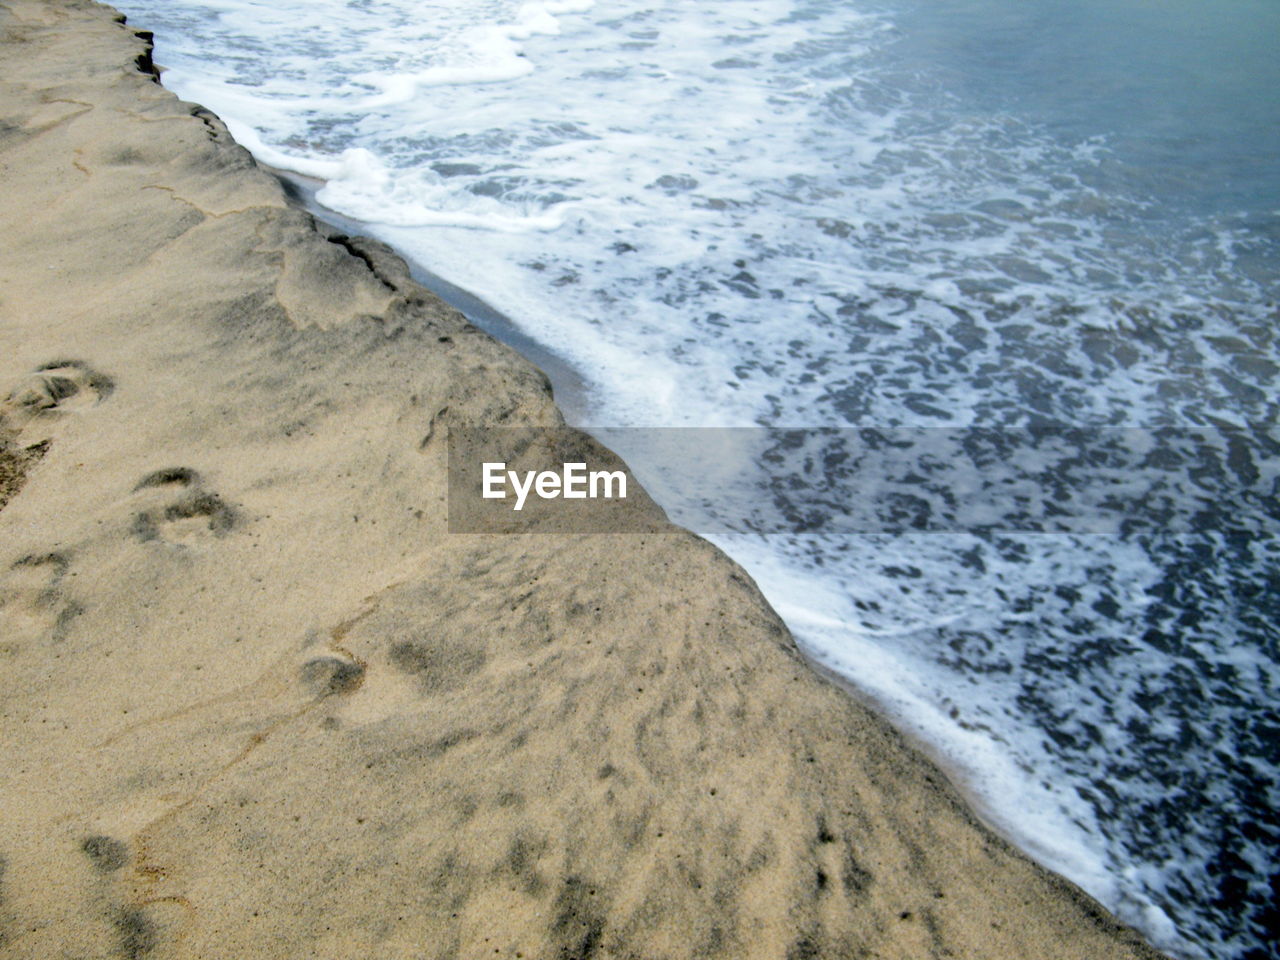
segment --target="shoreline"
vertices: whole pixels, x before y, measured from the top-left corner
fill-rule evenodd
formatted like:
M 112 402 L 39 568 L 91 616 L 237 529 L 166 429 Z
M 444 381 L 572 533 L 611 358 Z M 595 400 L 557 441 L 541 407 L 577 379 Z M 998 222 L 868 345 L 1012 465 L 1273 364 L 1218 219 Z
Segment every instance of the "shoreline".
M 937 770 L 884 721 L 815 673 L 746 574 L 708 543 L 677 529 L 645 537 L 468 537 L 444 534 L 441 422 L 558 424 L 547 377 L 426 292 L 389 248 L 318 229 L 209 114 L 153 83 L 148 34 L 133 34 L 111 10 L 75 0 L 14 0 L 0 7 L 5 43 L 23 51 L 1 67 L 9 116 L 1 160 L 16 183 L 0 210 L 20 244 L 0 258 L 3 429 L 13 450 L 46 452 L 0 511 L 5 733 L 19 763 L 0 787 L 0 952 L 20 958 L 74 951 L 106 956 L 421 956 L 424 943 L 438 956 L 782 956 L 1159 957 L 1069 882 L 1047 873 L 985 828 Z
M 548 375 L 557 402 L 570 426 L 579 426 L 586 418 L 586 391 L 581 377 L 568 361 L 551 352 L 520 330 L 511 319 L 487 304 L 480 297 L 442 279 L 402 251 L 391 247 L 395 254 L 405 261 L 414 279 L 464 315 L 484 331 L 511 348 Z M 935 743 L 907 728 L 889 705 L 808 654 L 798 643 L 797 650 L 813 671 L 872 712 L 892 723 L 896 732 L 940 770 L 977 819 L 986 828 L 1052 873 L 1053 866 L 1024 843 L 1016 831 L 1007 825 L 971 782 L 972 778 L 961 765 L 951 760 Z M 281 181 L 287 195 L 321 223 L 356 237 L 368 224 L 324 207 L 314 198 L 324 181 L 258 161 L 259 165 Z M 589 434 L 593 427 L 584 427 Z
M 479 328 L 511 348 L 546 374 L 552 385 L 556 404 L 563 411 L 567 423 L 591 434 L 594 426 L 580 427 L 587 420 L 587 390 L 583 378 L 568 360 L 550 351 L 520 329 L 509 317 L 492 307 L 480 297 L 437 276 L 424 265 L 388 243 L 388 247 L 407 264 L 412 278 L 463 314 Z M 873 713 L 886 720 L 909 745 L 940 770 L 979 823 L 1051 873 L 1057 873 L 1049 857 L 1041 857 L 1031 841 L 1008 824 L 972 783 L 975 776 L 949 757 L 936 743 L 907 727 L 905 720 L 887 703 L 813 657 L 798 643 L 796 648 L 811 670 Z M 314 197 L 325 181 L 258 161 L 258 165 L 281 181 L 287 196 L 321 223 L 356 237 L 372 224 L 351 218 L 324 206 Z
M 520 329 L 511 319 L 478 296 L 438 276 L 420 262 L 399 250 L 393 252 L 405 262 L 413 279 L 460 312 L 471 322 L 499 341 L 511 347 L 544 372 L 551 381 L 556 401 L 569 424 L 578 427 L 585 418 L 589 388 L 585 379 L 569 360 L 551 351 Z M 280 180 L 287 196 L 322 223 L 359 237 L 371 224 L 348 217 L 321 204 L 315 196 L 325 181 L 257 161 L 262 168 Z

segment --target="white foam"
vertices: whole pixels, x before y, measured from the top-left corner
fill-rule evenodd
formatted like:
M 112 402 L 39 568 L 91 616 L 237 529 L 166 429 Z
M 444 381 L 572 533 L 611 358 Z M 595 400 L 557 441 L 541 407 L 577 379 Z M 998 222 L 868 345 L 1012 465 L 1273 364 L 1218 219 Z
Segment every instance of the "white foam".
M 382 93 L 351 105 L 350 109 L 361 111 L 405 103 L 417 96 L 420 89 L 426 87 L 497 83 L 515 80 L 534 72 L 535 66 L 526 56 L 520 41 L 539 35 L 554 36 L 562 32 L 557 14 L 586 12 L 595 4 L 591 0 L 564 0 L 550 3 L 526 3 L 518 8 L 512 23 L 475 25 L 466 30 L 455 40 L 457 49 L 445 50 L 441 58 L 446 62 L 417 71 L 385 73 L 370 71 L 352 75 L 355 82 L 378 88 Z

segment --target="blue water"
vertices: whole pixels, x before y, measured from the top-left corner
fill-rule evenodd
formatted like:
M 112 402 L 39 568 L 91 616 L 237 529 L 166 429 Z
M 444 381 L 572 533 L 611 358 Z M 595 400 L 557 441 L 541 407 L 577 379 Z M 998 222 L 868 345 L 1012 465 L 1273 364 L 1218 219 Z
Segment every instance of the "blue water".
M 900 71 L 917 71 L 957 100 L 984 111 L 1009 113 L 1039 126 L 1056 138 L 1073 141 L 1105 137 L 1109 155 L 1108 174 L 1116 179 L 1098 183 L 1124 193 L 1149 193 L 1177 217 L 1276 212 L 1280 202 L 1276 157 L 1280 157 L 1280 5 L 1271 0 L 1231 0 L 1209 4 L 1195 0 L 1028 0 L 1019 4 L 1003 0 L 936 0 L 903 8 L 894 18 L 901 35 L 891 54 Z
M 562 0 L 522 5 L 508 0 L 123 0 L 133 24 L 155 30 L 167 86 L 216 110 L 262 160 L 327 180 L 318 199 L 509 317 L 522 333 L 577 367 L 588 390 L 575 418 L 591 426 L 1028 427 L 1212 428 L 1221 439 L 1159 464 L 1207 491 L 1233 473 L 1256 489 L 1280 490 L 1277 400 L 1280 251 L 1280 4 L 1265 1 L 862 0 Z M 1274 495 L 1222 527 L 1114 535 L 1012 532 L 788 534 L 717 533 L 716 540 L 752 572 L 810 656 L 840 673 L 937 755 L 994 825 L 1178 957 L 1262 958 L 1275 950 L 1279 789 L 1280 563 Z M 618 447 L 677 516 L 688 493 L 620 438 Z M 774 491 L 814 479 L 792 460 L 762 453 L 757 480 Z

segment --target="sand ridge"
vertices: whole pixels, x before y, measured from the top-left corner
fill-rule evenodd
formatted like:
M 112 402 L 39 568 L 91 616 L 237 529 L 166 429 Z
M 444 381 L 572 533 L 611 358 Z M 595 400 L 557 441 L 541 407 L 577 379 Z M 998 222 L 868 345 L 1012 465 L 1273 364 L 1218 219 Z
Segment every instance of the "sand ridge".
M 385 246 L 332 232 L 295 208 L 209 111 L 178 100 L 156 83 L 148 42 L 109 9 L 83 0 L 3 0 L 0 16 L 0 316 L 0 606 L 0 958 L 778 958 L 1127 958 L 1158 956 L 1071 885 L 1044 872 L 978 824 L 940 774 L 881 720 L 813 673 L 747 575 L 707 543 L 676 529 L 625 536 L 447 534 L 444 438 L 449 424 L 560 425 L 546 377 L 419 287 Z

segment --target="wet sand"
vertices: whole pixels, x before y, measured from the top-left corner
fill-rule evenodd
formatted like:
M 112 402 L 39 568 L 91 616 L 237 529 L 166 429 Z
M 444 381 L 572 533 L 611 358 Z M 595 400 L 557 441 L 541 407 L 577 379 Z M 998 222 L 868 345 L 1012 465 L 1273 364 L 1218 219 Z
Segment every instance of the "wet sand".
M 747 575 L 714 548 L 684 531 L 608 536 L 448 534 L 445 443 L 448 424 L 559 425 L 547 377 L 420 286 L 389 249 L 319 227 L 204 109 L 179 101 L 155 82 L 147 40 L 87 0 L 5 0 L 0 18 L 0 450 L 0 958 L 779 958 L 1126 958 L 1158 956 L 1075 887 L 1043 871 L 977 822 L 939 771 L 874 714 L 812 671 Z

